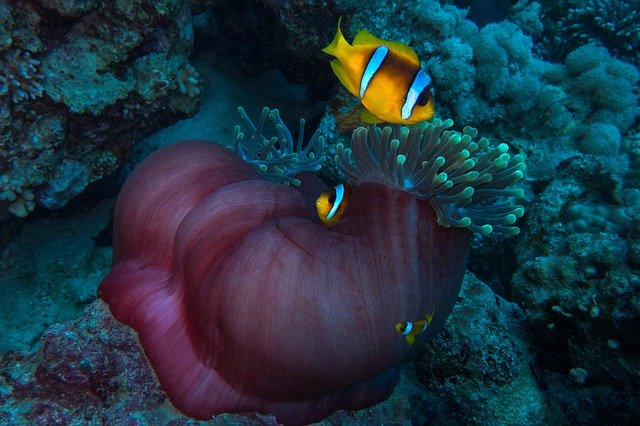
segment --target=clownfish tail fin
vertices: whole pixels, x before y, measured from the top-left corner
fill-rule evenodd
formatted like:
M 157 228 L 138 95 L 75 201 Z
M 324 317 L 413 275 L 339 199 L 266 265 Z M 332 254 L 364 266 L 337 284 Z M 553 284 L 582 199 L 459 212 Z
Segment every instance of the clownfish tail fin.
M 425 316 L 427 321 L 427 325 L 430 325 L 433 319 L 434 314 L 435 310 L 435 307 L 430 314 L 426 314 Z
M 338 24 L 335 36 L 331 43 L 323 49 L 323 52 L 333 56 L 338 57 L 342 51 L 346 48 L 352 47 L 346 40 L 341 30 L 341 23 L 342 17 L 339 17 Z

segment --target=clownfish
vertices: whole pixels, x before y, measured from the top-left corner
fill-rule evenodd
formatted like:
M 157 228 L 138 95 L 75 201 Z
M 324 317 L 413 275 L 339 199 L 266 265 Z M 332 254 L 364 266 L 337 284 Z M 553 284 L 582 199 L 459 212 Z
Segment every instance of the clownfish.
M 340 220 L 343 215 L 350 198 L 352 191 L 350 184 L 340 184 L 324 192 L 319 195 L 316 201 L 316 211 L 321 221 L 325 224 L 331 226 L 336 224 Z
M 414 124 L 431 119 L 435 112 L 435 101 L 430 89 L 431 77 L 421 69 L 419 58 L 413 49 L 402 43 L 379 39 L 365 30 L 360 30 L 356 35 L 351 46 L 345 39 L 340 28 L 340 18 L 334 40 L 322 51 L 337 58 L 331 61 L 331 67 L 342 84 L 355 96 L 359 98 L 366 109 L 361 116 L 364 122 L 370 124 L 384 122 L 396 124 Z
M 425 315 L 425 320 L 421 320 L 414 322 L 400 322 L 395 325 L 395 329 L 406 338 L 406 340 L 409 346 L 413 345 L 415 341 L 415 337 L 420 334 L 427 330 L 428 326 L 431 324 L 433 317 L 433 312 Z

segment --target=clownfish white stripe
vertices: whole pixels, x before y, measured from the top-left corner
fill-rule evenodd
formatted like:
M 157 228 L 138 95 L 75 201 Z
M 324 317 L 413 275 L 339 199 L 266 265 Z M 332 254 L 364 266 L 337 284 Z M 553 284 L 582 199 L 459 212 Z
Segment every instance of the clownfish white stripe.
M 413 109 L 420 95 L 425 88 L 430 84 L 431 80 L 430 76 L 420 69 L 417 73 L 415 78 L 407 94 L 406 99 L 401 111 L 401 115 L 402 119 L 407 120 L 411 115 Z
M 408 335 L 411 331 L 413 328 L 413 323 L 411 322 L 407 322 L 406 328 L 402 335 Z
M 335 195 L 335 200 L 331 209 L 325 218 L 330 219 L 335 215 L 344 199 L 345 190 L 344 189 L 344 184 L 340 184 L 335 187 L 336 197 Z
M 376 72 L 377 72 L 389 51 L 388 47 L 383 45 L 378 47 L 374 52 L 367 65 L 362 76 L 360 86 L 360 97 L 362 98 L 367 89 L 372 78 Z

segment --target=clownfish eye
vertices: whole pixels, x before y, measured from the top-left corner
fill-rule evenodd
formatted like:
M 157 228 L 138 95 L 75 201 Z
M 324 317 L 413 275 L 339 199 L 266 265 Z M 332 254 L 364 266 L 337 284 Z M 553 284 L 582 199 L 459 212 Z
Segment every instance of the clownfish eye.
M 430 90 L 429 86 L 426 86 L 422 91 L 418 97 L 416 103 L 421 106 L 425 106 L 429 102 L 430 96 Z

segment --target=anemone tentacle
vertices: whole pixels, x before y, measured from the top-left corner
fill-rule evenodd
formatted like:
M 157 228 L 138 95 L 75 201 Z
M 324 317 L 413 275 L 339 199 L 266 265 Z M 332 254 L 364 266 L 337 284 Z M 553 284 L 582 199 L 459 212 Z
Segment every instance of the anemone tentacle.
M 263 108 L 261 115 L 255 126 L 241 106 L 238 110 L 248 129 L 245 139 L 245 133 L 240 126 L 235 126 L 235 132 L 234 149 L 239 156 L 253 167 L 265 178 L 285 184 L 299 185 L 300 181 L 291 175 L 304 171 L 318 171 L 324 159 L 324 141 L 318 129 L 312 136 L 308 143 L 304 144 L 304 132 L 305 120 L 301 118 L 298 140 L 294 143 L 291 133 L 281 118 L 277 109 L 271 110 L 267 107 Z M 264 129 L 267 122 L 268 117 L 275 128 L 276 135 L 268 138 L 263 135 Z
M 373 125 L 358 128 L 353 132 L 350 150 L 341 144 L 337 146 L 336 162 L 341 171 L 356 185 L 363 182 L 377 182 L 409 193 L 420 199 L 428 201 L 436 212 L 439 224 L 445 227 L 466 227 L 475 232 L 486 234 L 493 232 L 517 234 L 520 228 L 513 225 L 524 213 L 524 206 L 514 203 L 514 199 L 523 197 L 523 191 L 511 187 L 520 180 L 526 167 L 522 155 L 511 156 L 508 152 L 508 145 L 503 143 L 495 147 L 489 147 L 489 141 L 485 138 L 474 141 L 478 133 L 476 129 L 468 126 L 461 131 L 447 130 L 453 126 L 453 121 L 436 119 L 430 123 L 410 128 L 393 124 L 382 128 Z

